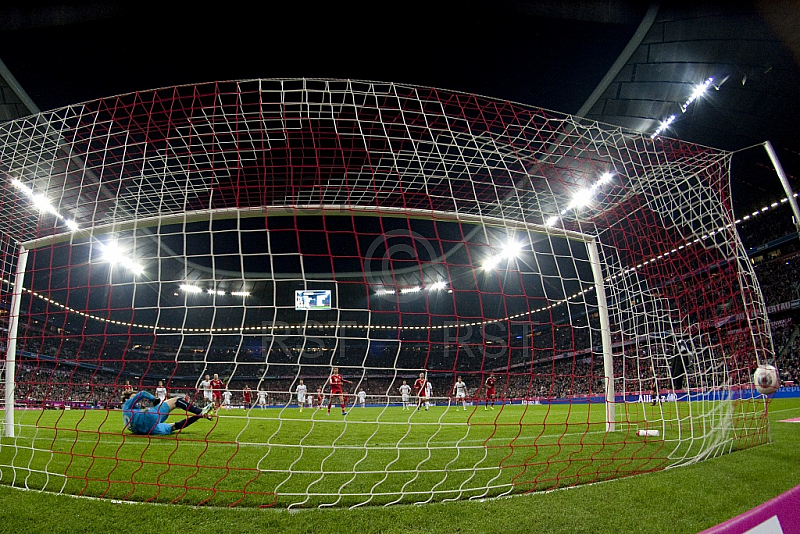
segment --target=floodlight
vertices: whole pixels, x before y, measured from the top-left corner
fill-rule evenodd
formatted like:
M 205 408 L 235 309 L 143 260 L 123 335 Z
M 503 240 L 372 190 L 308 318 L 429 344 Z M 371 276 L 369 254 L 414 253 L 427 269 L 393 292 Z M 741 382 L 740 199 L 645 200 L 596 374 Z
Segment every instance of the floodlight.
M 405 294 L 418 292 L 422 290 L 422 288 L 417 286 L 413 287 L 403 288 L 400 291 L 401 294 Z
M 510 240 L 505 245 L 502 252 L 502 257 L 507 258 L 516 258 L 519 254 L 522 248 L 522 244 L 516 241 Z
M 484 262 L 482 266 L 484 270 L 493 270 L 500 262 L 501 258 L 497 256 L 493 256 L 484 261 Z
M 589 189 L 582 189 L 575 193 L 573 198 L 568 207 L 568 209 L 572 209 L 587 206 L 592 200 L 592 191 Z
M 122 248 L 115 242 L 111 242 L 104 244 L 98 244 L 102 252 L 102 260 L 114 265 L 120 264 L 135 275 L 139 275 L 144 272 L 144 268 L 142 265 L 135 262 L 125 254 Z
M 188 284 L 180 284 L 179 289 L 187 293 L 200 293 L 202 292 L 202 288 Z
M 26 196 L 31 197 L 33 196 L 33 191 L 25 184 L 19 180 L 15 178 L 13 179 L 12 180 L 12 184 L 23 192 Z
M 669 117 L 660 123 L 660 124 L 656 130 L 651 136 L 651 139 L 656 137 L 659 135 L 675 120 L 676 116 L 674 114 Z
M 104 260 L 108 262 L 113 264 L 126 262 L 127 260 L 119 246 L 114 242 L 101 245 L 102 255 Z
M 47 198 L 44 195 L 34 194 L 30 197 L 34 205 L 39 211 L 57 216 L 59 215 L 56 209 L 52 206 Z
M 709 77 L 706 81 L 699 85 L 695 86 L 695 87 L 691 95 L 687 100 L 681 107 L 681 111 L 685 112 L 689 106 L 698 98 L 704 94 L 713 81 L 713 77 Z

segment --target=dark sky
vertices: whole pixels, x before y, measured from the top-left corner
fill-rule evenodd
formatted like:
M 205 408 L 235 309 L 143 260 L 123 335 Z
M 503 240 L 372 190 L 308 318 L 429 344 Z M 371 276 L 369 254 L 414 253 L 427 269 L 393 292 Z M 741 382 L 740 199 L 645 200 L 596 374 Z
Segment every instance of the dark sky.
M 630 39 L 644 11 L 638 8 L 590 10 L 581 15 L 594 21 L 566 20 L 571 13 L 562 9 L 547 10 L 543 3 L 444 1 L 389 3 L 286 3 L 279 7 L 259 8 L 244 7 L 199 9 L 195 3 L 175 2 L 163 6 L 143 1 L 132 7 L 110 3 L 60 7 L 0 8 L 0 57 L 40 109 L 45 110 L 105 96 L 178 84 L 249 78 L 309 77 L 366 79 L 425 85 L 477 93 L 571 113 L 577 111 Z

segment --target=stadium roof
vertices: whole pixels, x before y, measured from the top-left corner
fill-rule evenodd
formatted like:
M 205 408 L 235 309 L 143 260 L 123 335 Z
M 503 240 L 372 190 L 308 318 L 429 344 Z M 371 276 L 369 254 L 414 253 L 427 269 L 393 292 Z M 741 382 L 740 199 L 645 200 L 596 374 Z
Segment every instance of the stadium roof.
M 415 2 L 314 7 L 291 6 L 201 11 L 182 1 L 169 4 L 97 2 L 71 6 L 0 7 L 0 66 L 3 119 L 116 94 L 178 84 L 261 77 L 324 77 L 381 80 L 432 86 L 502 98 L 652 133 L 671 115 L 677 116 L 662 135 L 734 151 L 769 140 L 774 144 L 795 188 L 800 170 L 800 147 L 794 130 L 800 115 L 796 94 L 800 79 L 800 5 L 789 2 L 752 2 L 747 5 L 718 2 L 644 4 L 622 1 L 549 2 L 533 0 L 493 1 L 491 10 L 480 2 Z M 780 185 L 763 150 L 751 150 L 734 159 L 734 200 L 744 211 L 781 195 Z M 713 77 L 707 93 L 681 111 L 696 86 Z

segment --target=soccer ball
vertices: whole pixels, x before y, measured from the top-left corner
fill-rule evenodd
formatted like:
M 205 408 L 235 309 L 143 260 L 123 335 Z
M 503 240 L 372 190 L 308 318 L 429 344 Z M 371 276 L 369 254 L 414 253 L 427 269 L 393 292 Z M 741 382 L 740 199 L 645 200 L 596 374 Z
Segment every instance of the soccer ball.
M 754 384 L 758 392 L 764 395 L 768 395 L 777 391 L 780 386 L 780 381 L 777 369 L 773 366 L 768 364 L 761 364 L 755 371 L 753 377 Z

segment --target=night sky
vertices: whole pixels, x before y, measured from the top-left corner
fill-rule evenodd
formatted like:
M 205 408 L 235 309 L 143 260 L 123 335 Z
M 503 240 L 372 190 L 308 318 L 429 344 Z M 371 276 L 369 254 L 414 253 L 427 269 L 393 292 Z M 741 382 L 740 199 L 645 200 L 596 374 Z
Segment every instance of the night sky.
M 319 6 L 295 2 L 281 7 L 201 10 L 186 2 L 172 2 L 166 7 L 145 2 L 132 7 L 107 3 L 76 8 L 5 9 L 5 23 L 0 28 L 0 57 L 42 111 L 95 98 L 171 85 L 233 79 L 299 77 L 349 78 L 425 85 L 497 97 L 569 113 L 576 112 L 620 53 L 635 30 L 643 10 L 631 7 L 626 19 L 606 23 L 578 21 L 532 13 L 512 2 L 493 2 L 490 10 L 482 2 L 396 2 L 379 8 L 374 4 L 333 3 Z

